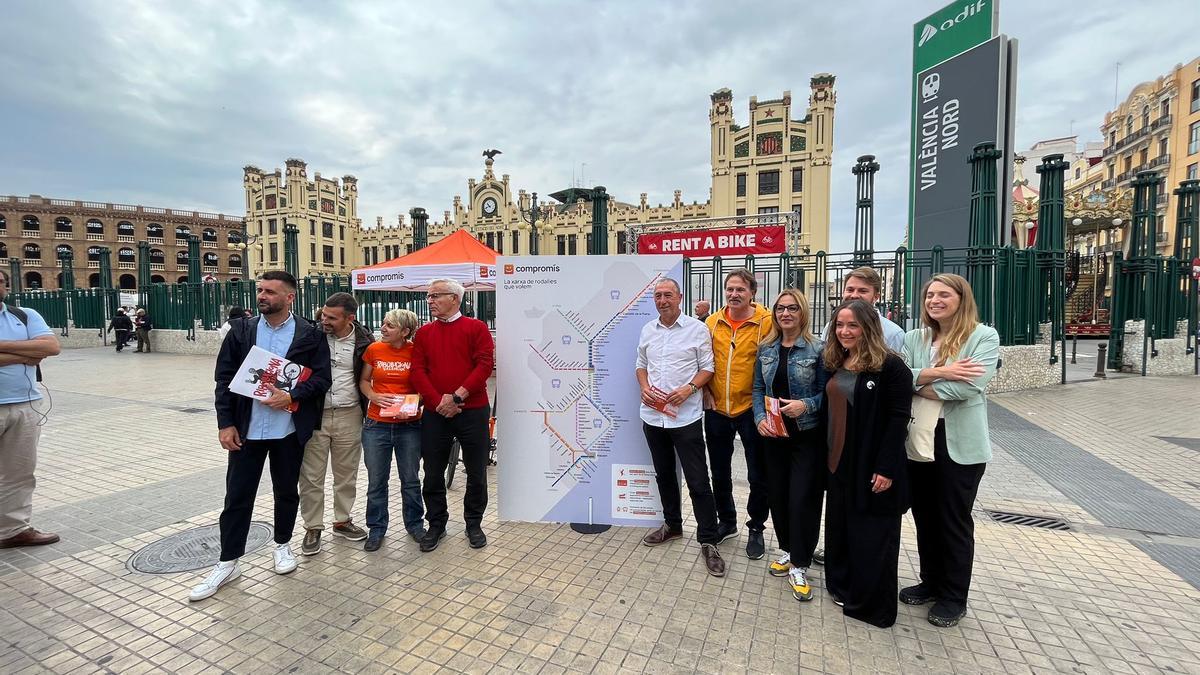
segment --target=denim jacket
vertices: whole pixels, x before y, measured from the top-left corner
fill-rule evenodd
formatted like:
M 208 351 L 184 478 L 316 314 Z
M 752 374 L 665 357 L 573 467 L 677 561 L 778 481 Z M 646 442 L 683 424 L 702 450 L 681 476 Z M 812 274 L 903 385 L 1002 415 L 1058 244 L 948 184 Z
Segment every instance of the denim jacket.
M 766 418 L 764 395 L 793 400 L 799 399 L 805 401 L 808 410 L 800 417 L 795 419 L 798 428 L 802 430 L 816 427 L 819 422 L 828 374 L 823 364 L 822 353 L 824 343 L 816 338 L 811 342 L 797 341 L 788 358 L 789 392 L 772 392 L 779 358 L 780 339 L 759 345 L 755 367 L 752 394 L 752 404 L 756 424 Z

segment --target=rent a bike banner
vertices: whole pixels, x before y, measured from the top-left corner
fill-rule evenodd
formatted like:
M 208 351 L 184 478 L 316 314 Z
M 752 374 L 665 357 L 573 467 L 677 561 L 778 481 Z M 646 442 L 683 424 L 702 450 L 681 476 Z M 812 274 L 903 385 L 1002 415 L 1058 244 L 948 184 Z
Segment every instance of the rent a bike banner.
M 689 257 L 730 256 L 783 253 L 786 248 L 785 225 L 772 225 L 714 230 L 693 230 L 664 233 L 653 233 L 639 234 L 637 238 L 637 254 L 676 254 Z

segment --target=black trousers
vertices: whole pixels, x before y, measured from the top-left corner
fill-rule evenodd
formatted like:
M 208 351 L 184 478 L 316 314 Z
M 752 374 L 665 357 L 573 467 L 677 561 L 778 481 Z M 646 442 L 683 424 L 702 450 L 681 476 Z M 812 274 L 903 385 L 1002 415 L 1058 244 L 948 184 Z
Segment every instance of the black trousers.
M 677 532 L 682 529 L 681 498 L 676 470 L 676 456 L 682 468 L 697 522 L 697 541 L 702 544 L 717 544 L 717 515 L 706 463 L 704 439 L 701 420 L 683 427 L 671 428 L 656 427 L 643 423 L 643 428 L 654 466 L 666 525 Z
M 485 407 L 467 409 L 448 419 L 428 408 L 422 417 L 421 430 L 421 455 L 424 465 L 423 496 L 430 529 L 445 530 L 448 520 L 447 491 L 445 483 L 445 473 L 453 441 L 457 439 L 461 447 L 461 455 L 466 471 L 466 484 L 463 503 L 465 524 L 469 527 L 479 527 L 488 503 L 487 480 L 487 463 L 490 445 L 488 427 L 491 407 Z
M 130 338 L 131 331 L 124 329 L 115 329 L 116 345 L 116 351 L 121 351 L 128 342 Z
M 770 501 L 761 437 L 754 421 L 753 410 L 750 409 L 732 418 L 711 410 L 704 412 L 704 428 L 712 474 L 712 486 L 719 522 L 723 524 L 734 524 L 737 520 L 736 509 L 733 497 L 732 466 L 735 433 L 740 436 L 744 449 L 750 490 L 746 509 L 748 517 L 746 525 L 750 530 L 763 531 L 769 513 Z
M 228 453 L 225 504 L 219 520 L 221 548 L 220 561 L 234 560 L 244 555 L 246 542 L 251 521 L 254 503 L 265 462 L 270 458 L 270 470 L 274 499 L 274 542 L 281 544 L 290 541 L 294 530 L 299 505 L 298 482 L 304 451 L 293 433 L 281 439 L 265 440 L 245 440 L 241 449 Z
M 986 463 L 967 465 L 958 464 L 949 457 L 944 420 L 939 420 L 935 433 L 935 460 L 931 462 L 908 462 L 912 501 L 912 514 L 916 528 L 921 580 L 939 599 L 966 606 L 973 567 L 974 545 L 974 523 L 971 513 L 981 480 L 986 470 Z
M 794 566 L 809 568 L 820 534 L 822 507 L 824 496 L 826 470 L 826 446 L 820 428 L 800 431 L 798 436 L 780 439 L 764 437 L 762 451 L 767 467 L 770 501 L 770 512 L 780 549 L 789 553 Z
M 880 627 L 888 627 L 894 624 L 897 614 L 897 573 L 901 526 L 900 514 L 883 516 L 860 512 L 853 507 L 850 490 L 836 477 L 830 475 L 826 500 L 825 551 L 825 582 L 828 590 L 844 601 L 843 615 Z

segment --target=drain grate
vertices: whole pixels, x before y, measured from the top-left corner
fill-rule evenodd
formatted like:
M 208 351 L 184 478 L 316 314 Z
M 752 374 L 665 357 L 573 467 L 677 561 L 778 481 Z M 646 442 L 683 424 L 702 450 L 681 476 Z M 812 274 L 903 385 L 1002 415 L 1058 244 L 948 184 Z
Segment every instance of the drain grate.
M 216 564 L 219 560 L 220 548 L 219 525 L 211 525 L 188 530 L 171 535 L 144 547 L 132 555 L 127 562 L 127 567 L 134 571 L 150 574 L 167 574 L 204 569 Z M 262 522 L 252 522 L 248 534 L 246 552 L 257 550 L 273 538 L 272 526 Z
M 208 410 L 203 408 L 188 407 L 176 409 L 180 412 L 195 414 L 208 412 Z
M 999 523 L 1016 525 L 1061 531 L 1071 531 L 1068 523 L 1060 519 L 999 511 L 985 510 L 986 514 L 994 521 Z

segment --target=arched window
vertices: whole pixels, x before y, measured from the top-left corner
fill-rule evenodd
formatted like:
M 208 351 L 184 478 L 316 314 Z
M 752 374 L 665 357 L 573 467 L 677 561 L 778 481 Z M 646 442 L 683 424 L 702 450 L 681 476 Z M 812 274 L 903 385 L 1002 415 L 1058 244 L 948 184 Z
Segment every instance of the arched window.
M 180 225 L 175 228 L 175 238 L 177 243 L 186 243 L 191 233 L 190 227 Z
M 202 233 L 202 242 L 208 242 L 215 243 L 218 241 L 217 234 L 216 230 L 209 228 L 205 228 Z
M 25 288 L 32 289 L 41 289 L 43 284 L 41 273 L 32 271 L 25 274 Z
M 231 254 L 228 259 L 228 265 L 231 270 L 236 269 L 240 269 L 242 262 L 242 257 L 238 254 Z
M 135 227 L 130 221 L 120 221 L 117 226 L 117 232 L 118 236 L 126 236 L 131 237 L 135 236 Z
M 1143 127 L 1148 127 L 1150 124 L 1150 105 L 1144 105 L 1142 112 L 1142 123 Z
M 242 235 L 240 231 L 229 231 L 227 234 L 227 243 L 234 244 L 242 242 Z
M 86 222 L 86 230 L 87 234 L 96 235 L 104 235 L 104 225 L 99 219 L 91 219 Z
M 118 262 L 124 262 L 131 263 L 136 262 L 136 255 L 134 249 L 127 247 L 121 247 L 118 252 Z
M 22 219 L 22 230 L 36 232 L 40 231 L 40 223 L 37 217 L 32 215 L 25 215 Z
M 41 251 L 39 245 L 32 243 L 27 243 L 22 248 L 23 258 L 28 261 L 41 261 Z
M 136 279 L 134 275 L 130 274 L 124 274 L 119 277 L 118 283 L 120 288 L 124 290 L 131 290 L 137 288 Z
M 1128 114 L 1126 122 L 1126 135 L 1132 134 L 1133 130 L 1133 116 Z
M 177 283 L 184 283 L 188 282 L 188 276 L 186 275 L 182 275 L 177 278 Z
M 165 255 L 163 251 L 156 248 L 151 248 L 149 254 L 149 259 L 152 264 L 161 264 L 165 263 Z
M 88 278 L 88 288 L 98 288 L 100 285 L 100 275 L 97 273 L 91 273 Z
M 8 257 L 7 246 L 6 242 L 0 241 L 0 261 Z
M 100 262 L 100 247 L 96 246 L 91 246 L 87 248 L 87 258 L 88 262 Z
M 151 283 L 165 283 L 165 278 L 161 275 L 156 274 L 151 276 Z
M 208 252 L 203 255 L 203 265 L 208 266 L 217 266 L 219 263 L 219 259 L 216 253 Z
M 73 230 L 73 226 L 71 220 L 66 217 L 58 217 L 55 221 L 55 231 L 61 233 L 71 233 Z
M 5 216 L 2 214 L 0 214 L 0 230 L 6 230 L 7 228 L 7 222 Z
M 147 238 L 153 238 L 162 239 L 164 235 L 164 230 L 162 225 L 157 223 L 151 223 L 147 225 Z
M 58 244 L 55 249 L 55 255 L 56 259 L 57 259 L 64 254 L 71 254 L 73 258 L 73 250 L 71 246 L 64 244 Z
M 188 252 L 185 250 L 179 250 L 176 255 L 177 263 L 182 264 L 186 264 L 188 261 Z

